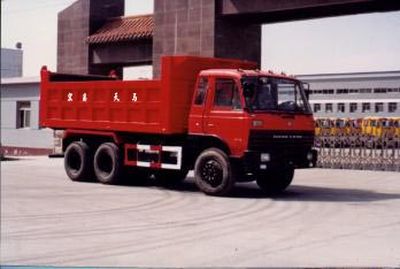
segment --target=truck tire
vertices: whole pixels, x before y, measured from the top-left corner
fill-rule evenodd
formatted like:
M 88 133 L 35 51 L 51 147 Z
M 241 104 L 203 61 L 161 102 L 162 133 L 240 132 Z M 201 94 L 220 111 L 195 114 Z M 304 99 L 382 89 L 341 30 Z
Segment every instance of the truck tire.
M 158 173 L 155 174 L 157 182 L 162 185 L 167 186 L 175 186 L 180 184 L 184 181 L 187 176 L 189 172 L 189 170 L 185 169 L 181 170 L 161 170 L 156 172 Z
M 231 164 L 227 156 L 224 152 L 219 149 L 215 148 L 211 148 L 202 152 L 197 159 L 195 163 L 194 176 L 195 174 L 195 182 L 199 189 L 205 193 L 209 195 L 222 196 L 227 195 L 232 189 L 235 183 L 235 176 L 232 171 Z
M 78 142 L 72 142 L 67 148 L 64 155 L 64 164 L 65 170 L 69 178 L 74 181 L 89 181 L 93 174 L 92 153 L 89 147 L 86 143 L 80 141 Z
M 293 179 L 294 175 L 294 168 L 290 166 L 282 166 L 284 167 L 274 168 L 269 171 L 263 176 L 259 176 L 256 181 L 258 186 L 267 194 L 277 194 L 285 190 L 291 183 Z
M 99 146 L 96 152 L 94 158 L 94 171 L 98 181 L 104 184 L 114 184 L 118 183 L 121 179 L 122 173 L 122 157 L 119 149 L 117 145 L 113 143 L 104 143 Z

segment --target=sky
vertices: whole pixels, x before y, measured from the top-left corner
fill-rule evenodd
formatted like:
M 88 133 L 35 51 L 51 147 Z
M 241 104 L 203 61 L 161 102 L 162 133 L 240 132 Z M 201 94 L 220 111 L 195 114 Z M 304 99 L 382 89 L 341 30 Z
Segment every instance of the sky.
M 262 66 L 275 70 L 282 70 L 281 68 L 292 74 L 346 72 L 380 71 L 395 70 L 400 70 L 400 12 L 388 12 L 336 17 L 266 25 L 263 26 L 262 49 Z
M 277 71 L 284 71 L 291 74 L 377 71 L 400 70 L 400 12 L 388 12 L 326 18 L 264 25 L 262 29 L 262 69 L 271 69 Z M 72 4 L 76 0 L 1 0 L 1 48 L 14 48 L 17 42 L 22 42 L 24 57 L 23 76 L 37 76 L 42 65 L 47 65 L 51 71 L 56 69 L 57 29 L 57 13 Z M 153 12 L 153 0 L 125 0 L 125 15 L 148 14 Z M 141 77 L 151 73 L 151 68 L 145 66 L 139 72 Z M 132 68 L 133 72 L 140 69 Z

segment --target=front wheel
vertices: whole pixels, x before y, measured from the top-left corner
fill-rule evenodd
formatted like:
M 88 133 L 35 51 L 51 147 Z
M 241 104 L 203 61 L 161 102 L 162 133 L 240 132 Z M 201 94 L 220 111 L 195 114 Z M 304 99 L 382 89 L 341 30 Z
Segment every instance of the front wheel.
M 294 175 L 294 168 L 290 166 L 282 166 L 284 167 L 275 168 L 270 170 L 263 176 L 259 176 L 256 181 L 258 186 L 267 194 L 276 194 L 284 191 L 291 183 L 293 179 Z
M 202 152 L 197 159 L 195 165 L 194 173 L 195 177 L 195 182 L 199 189 L 205 193 L 209 195 L 221 196 L 226 195 L 231 191 L 235 183 L 235 179 L 230 162 L 227 155 L 222 151 L 216 148 L 211 148 Z

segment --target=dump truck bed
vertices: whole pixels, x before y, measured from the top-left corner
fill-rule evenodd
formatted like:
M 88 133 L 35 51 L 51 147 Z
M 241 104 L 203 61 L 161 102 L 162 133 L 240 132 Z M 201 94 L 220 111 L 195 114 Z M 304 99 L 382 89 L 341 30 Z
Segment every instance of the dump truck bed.
M 43 68 L 41 74 L 40 121 L 41 126 L 56 129 L 73 129 L 128 132 L 160 134 L 179 134 L 186 133 L 188 128 L 188 117 L 197 75 L 202 70 L 217 68 L 232 68 L 253 69 L 257 67 L 255 63 L 236 60 L 231 60 L 190 56 L 167 56 L 162 58 L 161 80 L 147 80 L 127 81 L 115 80 L 105 77 L 64 76 L 59 74 L 50 72 Z

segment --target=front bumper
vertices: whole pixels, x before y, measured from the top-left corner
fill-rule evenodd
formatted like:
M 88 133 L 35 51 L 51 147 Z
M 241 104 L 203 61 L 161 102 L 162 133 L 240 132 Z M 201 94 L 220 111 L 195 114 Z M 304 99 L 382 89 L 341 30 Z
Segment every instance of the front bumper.
M 272 169 L 276 167 L 289 166 L 296 168 L 311 168 L 316 166 L 317 160 L 317 150 L 313 149 L 306 149 L 308 150 L 294 151 L 289 152 L 284 150 L 278 151 L 246 151 L 242 159 L 243 168 L 245 173 L 257 174 L 264 171 Z M 269 153 L 269 160 L 262 160 L 261 154 Z

